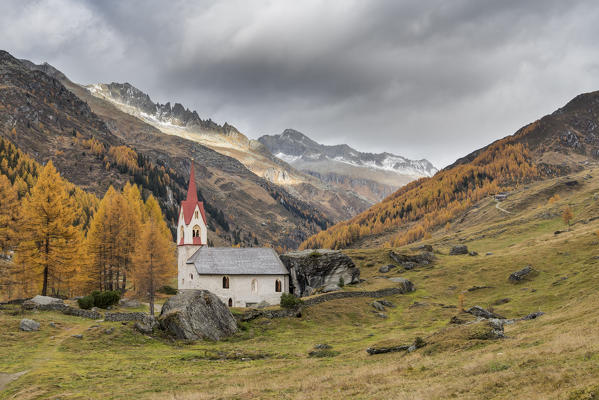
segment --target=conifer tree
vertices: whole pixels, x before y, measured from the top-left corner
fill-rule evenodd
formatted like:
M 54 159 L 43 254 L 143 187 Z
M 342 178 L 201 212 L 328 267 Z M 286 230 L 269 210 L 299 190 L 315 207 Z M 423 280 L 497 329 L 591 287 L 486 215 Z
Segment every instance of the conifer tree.
M 175 274 L 175 256 L 174 245 L 171 234 L 164 220 L 159 205 L 151 194 L 146 201 L 145 205 L 146 221 L 143 227 L 141 236 L 138 240 L 134 257 L 136 290 L 140 296 L 147 296 L 150 304 L 150 313 L 154 315 L 154 308 L 155 294 L 158 288 L 167 283 L 170 278 Z
M 62 179 L 50 160 L 40 174 L 29 195 L 22 204 L 21 213 L 23 219 L 21 241 L 17 250 L 17 262 L 23 265 L 25 274 L 24 279 L 31 279 L 41 283 L 41 295 L 47 295 L 50 283 L 55 294 L 65 289 L 65 281 L 74 271 L 74 265 L 80 244 L 77 229 L 73 224 L 75 216 L 75 208 L 73 201 L 68 192 L 66 182 Z
M 17 190 L 12 186 L 9 179 L 4 175 L 0 175 L 0 253 L 5 254 L 15 243 L 19 207 Z

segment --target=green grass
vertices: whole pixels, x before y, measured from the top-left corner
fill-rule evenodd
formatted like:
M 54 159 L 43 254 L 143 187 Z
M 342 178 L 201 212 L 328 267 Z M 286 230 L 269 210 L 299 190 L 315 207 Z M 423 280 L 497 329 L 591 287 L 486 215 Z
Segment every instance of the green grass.
M 433 266 L 404 272 L 400 267 L 386 274 L 378 273 L 379 266 L 392 263 L 385 248 L 346 250 L 360 268 L 364 283 L 346 286 L 343 290 L 373 290 L 393 285 L 384 277 L 399 276 L 410 279 L 418 289 L 413 293 L 386 298 L 397 306 L 386 310 L 387 320 L 376 316 L 368 298 L 334 300 L 307 309 L 301 318 L 259 319 L 246 323 L 236 336 L 220 342 L 174 342 L 163 336 L 151 338 L 134 331 L 131 324 L 90 321 L 51 312 L 12 314 L 16 309 L 0 310 L 0 373 L 30 370 L 0 392 L 0 399 L 58 398 L 62 399 L 129 398 L 170 399 L 292 399 L 396 398 L 401 399 L 493 399 L 516 398 L 539 399 L 587 399 L 594 395 L 599 377 L 599 299 L 596 292 L 599 281 L 599 247 L 599 220 L 584 223 L 599 213 L 599 202 L 592 198 L 599 190 L 599 182 L 582 180 L 581 188 L 560 191 L 561 201 L 549 206 L 545 197 L 553 192 L 554 179 L 517 190 L 502 206 L 515 214 L 503 215 L 491 200 L 483 200 L 475 211 L 469 212 L 462 222 L 453 222 L 450 232 L 438 231 L 426 242 L 434 245 L 438 261 Z M 510 298 L 509 302 L 492 306 L 494 311 L 508 318 L 517 318 L 539 310 L 547 313 L 538 319 L 505 326 L 506 340 L 469 339 L 469 328 L 448 325 L 449 319 L 457 314 L 458 296 L 465 292 L 464 305 L 489 307 L 499 299 Z M 368 356 L 364 349 L 379 344 L 411 344 L 417 336 L 429 344 L 411 354 L 397 353 Z M 533 280 L 519 284 L 509 283 L 508 274 L 530 264 L 540 273 Z M 554 231 L 565 228 L 558 211 L 567 203 L 576 211 L 571 231 L 554 236 Z M 40 332 L 27 333 L 18 331 L 18 322 L 25 316 L 43 323 Z M 451 245 L 463 243 L 480 254 L 476 257 L 447 255 Z M 330 350 L 309 356 L 319 342 L 333 346 Z M 472 286 L 488 286 L 492 288 L 468 291 Z M 74 333 L 83 333 L 83 340 L 71 337 Z M 58 324 L 58 329 L 48 327 L 50 320 Z M 109 335 L 103 331 L 111 326 L 115 331 Z

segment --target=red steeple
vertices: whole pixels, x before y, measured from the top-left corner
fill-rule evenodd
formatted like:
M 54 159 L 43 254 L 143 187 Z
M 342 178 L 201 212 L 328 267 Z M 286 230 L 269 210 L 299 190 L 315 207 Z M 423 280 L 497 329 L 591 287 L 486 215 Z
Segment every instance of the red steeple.
M 197 194 L 195 179 L 194 167 L 193 160 L 191 164 L 190 177 L 186 200 L 194 202 L 194 203 L 198 201 Z

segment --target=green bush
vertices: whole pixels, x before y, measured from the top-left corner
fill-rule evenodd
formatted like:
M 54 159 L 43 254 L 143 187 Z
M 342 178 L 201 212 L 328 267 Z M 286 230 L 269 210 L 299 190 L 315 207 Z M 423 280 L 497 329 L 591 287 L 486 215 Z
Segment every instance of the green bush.
M 103 292 L 97 291 L 93 291 L 91 294 L 80 299 L 78 299 L 78 304 L 81 309 L 89 309 L 93 307 L 97 307 L 105 309 L 113 305 L 118 304 L 121 295 L 120 291 L 107 291 Z
M 164 285 L 160 290 L 160 292 L 169 295 L 176 295 L 177 293 L 177 289 L 170 286 Z
M 345 282 L 343 277 L 341 275 L 338 282 L 338 286 L 342 288 L 345 286 Z
M 296 308 L 302 304 L 303 304 L 303 301 L 294 295 L 290 293 L 284 293 L 281 295 L 280 306 L 287 309 L 289 309 Z
M 104 292 L 97 292 L 97 294 L 93 295 L 94 299 L 94 306 L 105 309 L 111 306 L 118 304 L 121 295 L 120 291 L 106 291 Z
M 92 295 L 88 295 L 77 300 L 79 308 L 84 309 L 91 309 L 94 305 L 94 299 Z

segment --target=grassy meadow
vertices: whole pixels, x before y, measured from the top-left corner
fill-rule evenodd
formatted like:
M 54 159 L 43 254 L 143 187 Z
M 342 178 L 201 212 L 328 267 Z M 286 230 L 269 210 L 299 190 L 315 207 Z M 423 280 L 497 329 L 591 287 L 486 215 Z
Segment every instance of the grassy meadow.
M 408 271 L 396 267 L 388 273 L 377 272 L 380 266 L 391 263 L 389 249 L 375 248 L 346 250 L 360 268 L 364 282 L 344 290 L 372 290 L 394 285 L 387 277 L 403 277 L 415 283 L 416 292 L 386 298 L 397 306 L 386 310 L 386 320 L 373 314 L 372 299 L 356 298 L 329 301 L 306 309 L 301 318 L 259 319 L 242 324 L 239 334 L 220 342 L 178 342 L 159 335 L 152 337 L 134 331 L 131 323 L 97 322 L 50 312 L 24 312 L 17 306 L 4 306 L 0 311 L 0 375 L 28 371 L 0 390 L 0 399 L 307 399 L 510 399 L 599 399 L 599 235 L 599 169 L 587 171 L 518 188 L 498 208 L 494 199 L 484 199 L 448 229 L 441 229 L 425 242 L 433 245 L 438 259 L 433 265 Z M 468 319 L 459 309 L 460 294 L 465 308 L 480 305 L 508 318 L 518 318 L 539 310 L 546 313 L 541 318 L 505 326 L 505 339 L 493 340 L 468 339 L 463 325 L 449 325 L 452 316 Z M 365 348 L 383 344 L 411 344 L 419 336 L 428 344 L 412 353 L 368 355 Z M 539 274 L 527 282 L 516 284 L 508 282 L 509 274 L 530 264 Z M 20 332 L 18 326 L 21 318 L 31 318 L 41 323 L 40 332 Z M 451 245 L 465 244 L 479 256 L 448 256 Z M 569 232 L 561 217 L 561 210 L 568 204 L 575 212 Z M 325 343 L 333 347 L 321 357 L 309 356 L 315 345 Z M 547 201 L 557 193 L 560 199 L 551 204 Z M 409 247 L 392 250 L 409 252 Z

